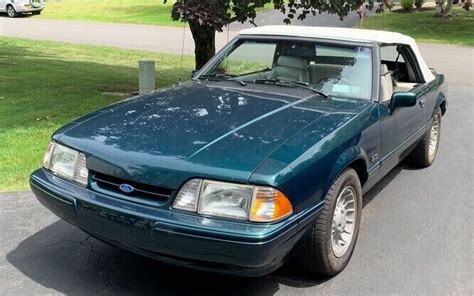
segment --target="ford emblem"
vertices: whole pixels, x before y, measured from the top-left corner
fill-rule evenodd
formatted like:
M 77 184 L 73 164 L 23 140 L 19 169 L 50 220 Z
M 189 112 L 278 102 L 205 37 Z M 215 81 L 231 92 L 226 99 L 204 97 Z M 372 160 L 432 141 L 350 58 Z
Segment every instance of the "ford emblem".
M 119 187 L 120 190 L 125 193 L 132 193 L 135 189 L 132 185 L 126 184 L 121 184 Z

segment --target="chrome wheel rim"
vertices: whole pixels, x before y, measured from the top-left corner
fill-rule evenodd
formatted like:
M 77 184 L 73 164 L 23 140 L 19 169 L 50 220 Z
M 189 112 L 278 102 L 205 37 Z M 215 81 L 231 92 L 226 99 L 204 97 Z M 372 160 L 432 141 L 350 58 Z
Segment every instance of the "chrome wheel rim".
M 439 114 L 437 114 L 434 119 L 431 129 L 430 135 L 429 150 L 429 156 L 432 157 L 436 154 L 438 143 L 439 137 L 440 123 L 440 119 Z
M 356 203 L 356 194 L 354 188 L 351 186 L 346 186 L 341 192 L 337 198 L 332 221 L 331 240 L 333 253 L 337 257 L 342 257 L 347 251 L 352 241 L 354 235 L 357 210 Z
M 13 17 L 15 13 L 13 8 L 10 6 L 9 6 L 7 10 L 7 12 L 8 16 Z

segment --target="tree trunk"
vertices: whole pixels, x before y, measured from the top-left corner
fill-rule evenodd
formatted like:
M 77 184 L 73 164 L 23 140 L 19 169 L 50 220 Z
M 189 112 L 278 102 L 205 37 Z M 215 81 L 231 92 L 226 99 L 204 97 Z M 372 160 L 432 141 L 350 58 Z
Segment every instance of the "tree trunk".
M 453 4 L 453 0 L 447 0 L 447 2 L 445 12 L 445 16 L 449 17 L 452 16 L 452 10 Z
M 445 11 L 444 4 L 445 0 L 437 0 L 435 1 L 437 8 L 437 12 L 436 16 L 441 17 L 444 15 Z
M 463 9 L 466 11 L 470 11 L 470 10 L 472 6 L 472 0 L 465 0 L 463 5 Z
M 200 23 L 190 21 L 189 23 L 190 27 L 193 37 L 195 45 L 195 66 L 196 70 L 201 69 L 215 54 L 215 29 L 211 27 L 198 24 Z

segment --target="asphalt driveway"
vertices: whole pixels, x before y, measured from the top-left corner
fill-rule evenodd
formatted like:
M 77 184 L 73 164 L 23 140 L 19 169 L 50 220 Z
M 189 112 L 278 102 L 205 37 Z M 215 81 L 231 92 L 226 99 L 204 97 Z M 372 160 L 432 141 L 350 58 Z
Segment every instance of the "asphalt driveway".
M 103 244 L 57 218 L 39 204 L 30 193 L 13 193 L 0 195 L 0 294 L 11 295 L 56 294 L 161 294 L 165 295 L 188 294 L 266 295 L 371 294 L 449 294 L 470 295 L 474 294 L 474 240 L 472 231 L 474 163 L 474 95 L 473 48 L 423 45 L 422 50 L 430 65 L 447 74 L 450 84 L 448 113 L 443 119 L 442 141 L 437 161 L 429 169 L 417 170 L 403 164 L 394 169 L 365 197 L 360 236 L 352 260 L 345 271 L 332 279 L 312 278 L 305 276 L 289 265 L 266 277 L 253 279 L 224 276 L 172 267 Z

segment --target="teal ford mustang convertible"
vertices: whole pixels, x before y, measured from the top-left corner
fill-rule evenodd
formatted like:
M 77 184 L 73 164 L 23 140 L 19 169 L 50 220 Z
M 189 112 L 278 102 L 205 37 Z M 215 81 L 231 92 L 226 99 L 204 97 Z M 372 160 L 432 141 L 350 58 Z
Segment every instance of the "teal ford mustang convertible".
M 406 156 L 414 165 L 426 167 L 434 161 L 439 146 L 442 117 L 447 107 L 447 86 L 444 76 L 427 67 L 413 39 L 397 33 L 349 29 L 279 26 L 270 26 L 244 30 L 193 76 L 191 81 L 119 102 L 78 119 L 55 132 L 45 154 L 43 167 L 31 174 L 30 185 L 39 201 L 58 216 L 100 240 L 130 251 L 165 262 L 198 269 L 248 276 L 258 276 L 270 273 L 292 258 L 311 274 L 335 275 L 347 265 L 355 247 L 361 219 L 362 196 Z

